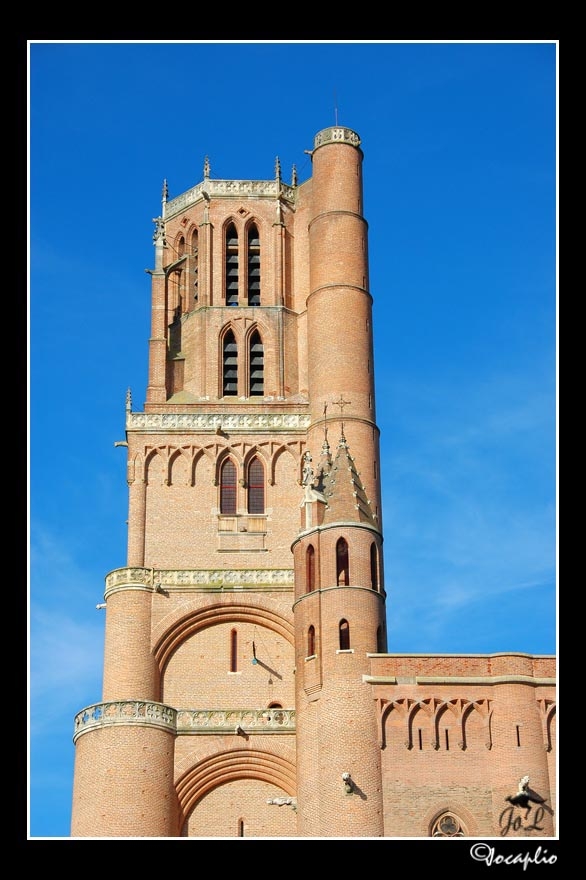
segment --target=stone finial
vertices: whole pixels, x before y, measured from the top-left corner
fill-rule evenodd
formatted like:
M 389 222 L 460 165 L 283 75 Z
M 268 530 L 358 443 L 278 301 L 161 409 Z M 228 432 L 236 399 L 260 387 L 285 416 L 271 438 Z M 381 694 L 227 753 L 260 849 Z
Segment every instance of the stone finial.
M 296 187 L 298 183 L 297 172 L 296 166 L 295 163 L 292 167 L 292 171 L 291 184 L 292 187 Z
M 203 171 L 204 179 L 209 179 L 210 175 L 210 164 L 208 156 L 206 156 L 204 160 L 204 169 Z
M 132 398 L 130 386 L 127 390 L 126 395 L 126 400 L 125 407 L 127 412 L 131 412 L 132 402 Z
M 162 195 L 162 216 L 164 219 L 166 212 L 166 206 L 169 192 L 168 187 L 167 180 L 165 179 L 163 180 Z
M 280 182 L 281 178 L 281 166 L 280 161 L 278 156 L 277 155 L 275 162 L 275 176 L 276 180 Z

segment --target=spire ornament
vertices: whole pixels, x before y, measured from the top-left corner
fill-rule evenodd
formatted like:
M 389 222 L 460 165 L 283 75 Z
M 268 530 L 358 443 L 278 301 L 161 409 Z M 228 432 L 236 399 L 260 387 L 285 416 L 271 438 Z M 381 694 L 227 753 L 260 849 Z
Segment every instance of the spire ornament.
M 162 196 L 162 216 L 165 217 L 166 204 L 168 199 L 169 191 L 168 186 L 167 179 L 163 179 Z

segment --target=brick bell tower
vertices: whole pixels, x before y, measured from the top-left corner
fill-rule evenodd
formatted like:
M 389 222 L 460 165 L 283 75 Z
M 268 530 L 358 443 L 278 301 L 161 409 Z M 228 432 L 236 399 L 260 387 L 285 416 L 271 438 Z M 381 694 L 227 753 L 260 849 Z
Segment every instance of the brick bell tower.
M 127 479 L 129 490 L 127 565 L 107 574 L 103 698 L 76 715 L 72 837 L 212 837 L 381 836 L 383 832 L 380 758 L 371 694 L 361 677 L 369 672 L 367 652 L 386 651 L 378 433 L 375 420 L 371 297 L 368 288 L 367 226 L 362 211 L 362 154 L 357 133 L 336 126 L 317 133 L 312 152 L 312 177 L 299 185 L 294 167 L 291 185 L 283 182 L 278 158 L 272 180 L 214 180 L 206 158 L 202 182 L 172 200 L 164 183 L 161 215 L 155 219 L 148 385 L 144 411 L 134 411 L 129 391 L 126 406 Z

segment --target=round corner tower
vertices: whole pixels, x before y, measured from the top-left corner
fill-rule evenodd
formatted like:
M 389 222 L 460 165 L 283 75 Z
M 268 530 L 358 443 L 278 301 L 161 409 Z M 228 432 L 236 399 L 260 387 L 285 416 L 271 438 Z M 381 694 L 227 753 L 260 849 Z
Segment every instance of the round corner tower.
M 379 467 L 379 434 L 375 421 L 372 322 L 372 302 L 368 282 L 367 226 L 362 205 L 362 154 L 359 135 L 347 128 L 333 127 L 317 133 L 312 154 L 312 183 L 309 228 L 309 293 L 307 301 L 308 380 L 311 415 L 303 480 L 305 496 L 301 504 L 301 531 L 293 545 L 295 571 L 296 696 L 298 772 L 298 829 L 303 836 L 383 836 L 383 811 L 380 754 L 370 690 L 362 682 L 370 667 L 368 654 L 386 650 Z

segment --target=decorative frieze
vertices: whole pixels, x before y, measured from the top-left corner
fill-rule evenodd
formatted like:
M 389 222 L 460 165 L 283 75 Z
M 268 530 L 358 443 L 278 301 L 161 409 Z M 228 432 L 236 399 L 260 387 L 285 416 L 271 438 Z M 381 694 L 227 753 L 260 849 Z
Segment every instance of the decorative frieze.
M 436 750 L 441 749 L 440 724 L 446 713 L 450 714 L 457 737 L 455 744 L 461 749 L 467 748 L 468 728 L 472 714 L 481 719 L 483 740 L 486 748 L 490 750 L 492 746 L 492 734 L 491 730 L 492 712 L 491 702 L 486 699 L 473 700 L 458 698 L 447 700 L 431 697 L 421 700 L 402 698 L 391 701 L 384 699 L 378 700 L 379 716 L 379 744 L 382 749 L 387 748 L 387 724 L 390 714 L 394 713 L 400 721 L 404 746 L 410 750 L 415 747 L 414 736 L 414 726 L 416 716 L 418 725 L 422 721 L 427 728 L 431 748 Z M 420 742 L 419 748 L 423 748 Z
M 200 710 L 176 709 L 157 702 L 125 700 L 100 703 L 89 706 L 76 715 L 74 722 L 74 743 L 80 735 L 89 731 L 115 725 L 154 727 L 165 729 L 174 734 L 212 734 L 217 733 L 246 735 L 253 733 L 295 733 L 295 710 L 278 708 L 268 709 L 206 709 Z
M 357 148 L 361 142 L 359 135 L 351 129 L 342 127 L 330 127 L 319 132 L 314 139 L 314 149 L 327 143 L 334 142 L 348 143 Z
M 190 431 L 198 431 L 214 433 L 220 428 L 226 431 L 249 432 L 254 433 L 265 431 L 269 432 L 280 431 L 288 432 L 295 431 L 306 431 L 311 422 L 311 415 L 296 413 L 251 414 L 183 413 L 147 413 L 126 411 L 126 431 L 168 432 L 173 431 L 183 432 Z
M 159 702 L 141 701 L 115 701 L 91 705 L 76 715 L 74 722 L 74 742 L 83 733 L 95 729 L 113 725 L 136 725 L 148 727 L 156 727 L 166 729 L 174 733 L 176 729 L 176 710 Z
M 225 590 L 236 589 L 279 589 L 292 590 L 294 583 L 294 569 L 257 569 L 245 570 L 241 569 L 187 570 L 163 570 L 140 568 L 121 568 L 111 572 L 105 577 L 106 592 L 132 585 L 143 585 L 158 591 L 171 588 L 182 589 L 188 588 Z
M 167 202 L 165 206 L 165 219 L 169 219 L 184 210 L 189 206 L 201 200 L 208 201 L 212 198 L 240 197 L 245 198 L 251 197 L 262 198 L 283 198 L 293 204 L 295 200 L 295 189 L 279 180 L 214 180 L 208 178 L 182 194 Z
M 181 709 L 177 710 L 177 732 L 181 734 L 202 734 L 236 732 L 240 735 L 245 735 L 251 733 L 264 733 L 295 732 L 295 710 L 291 709 L 273 708 L 275 709 L 221 709 L 191 710 Z

